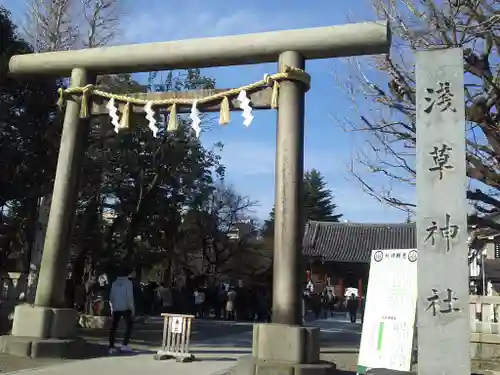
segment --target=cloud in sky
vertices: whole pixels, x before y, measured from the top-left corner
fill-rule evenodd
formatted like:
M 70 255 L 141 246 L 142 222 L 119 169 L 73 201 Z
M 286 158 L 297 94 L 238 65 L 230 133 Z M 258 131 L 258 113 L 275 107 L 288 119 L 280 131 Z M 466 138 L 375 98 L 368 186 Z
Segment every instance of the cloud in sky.
M 315 2 L 314 7 L 302 0 L 254 0 L 250 2 L 230 2 L 226 0 L 185 0 L 181 1 L 147 0 L 122 0 L 128 15 L 123 25 L 123 32 L 116 44 L 153 42 L 191 38 L 331 25 L 352 22 L 351 14 L 356 14 L 355 21 L 374 20 L 367 0 L 335 1 Z M 331 118 L 331 113 L 341 114 L 349 109 L 349 102 L 341 98 L 343 94 L 332 77 L 333 61 L 309 61 L 306 67 L 312 78 L 312 89 L 307 93 L 305 157 L 305 169 L 316 168 L 323 173 L 335 197 L 335 202 L 346 219 L 354 221 L 386 222 L 403 220 L 406 216 L 398 211 L 384 207 L 363 192 L 358 183 L 349 178 L 346 166 L 353 151 L 363 146 L 339 128 Z M 264 219 L 272 207 L 274 197 L 275 114 L 258 112 L 253 124 L 247 129 L 241 124 L 238 113 L 232 113 L 232 123 L 226 127 L 216 127 L 209 132 L 202 133 L 202 140 L 207 147 L 218 140 L 226 144 L 221 156 L 227 168 L 227 178 L 241 193 L 259 201 L 261 206 L 256 209 L 256 215 Z M 218 87 L 235 87 L 261 79 L 263 74 L 275 72 L 275 63 L 258 66 L 204 69 L 203 73 L 216 79 Z M 19 0 L 0 0 L 0 4 L 11 10 L 17 23 L 22 19 L 24 1 Z M 413 191 L 405 186 L 397 186 L 397 191 L 411 197 Z M 373 183 L 381 184 L 385 181 L 374 178 Z
M 305 17 L 304 9 L 291 7 L 279 7 L 277 11 L 275 6 L 285 4 L 281 0 L 271 3 L 259 0 L 254 0 L 252 4 L 240 2 L 241 6 L 234 2 L 230 4 L 227 0 L 211 0 L 209 6 L 207 1 L 193 0 L 182 1 L 182 6 L 172 6 L 171 2 L 166 2 L 159 0 L 150 0 L 147 8 L 134 3 L 133 7 L 138 11 L 131 12 L 128 18 L 121 42 L 148 42 L 183 39 L 197 37 L 206 37 L 267 31 L 295 28 L 293 20 L 300 16 Z M 309 24 L 315 25 L 314 17 Z

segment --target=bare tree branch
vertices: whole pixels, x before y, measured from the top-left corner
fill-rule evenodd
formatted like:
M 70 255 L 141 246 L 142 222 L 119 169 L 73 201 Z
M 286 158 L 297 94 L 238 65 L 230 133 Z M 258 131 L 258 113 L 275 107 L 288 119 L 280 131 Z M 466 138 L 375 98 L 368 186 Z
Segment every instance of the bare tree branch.
M 122 18 L 123 14 L 120 6 L 121 4 L 119 0 L 80 0 L 82 8 L 82 14 L 84 19 L 85 25 L 80 37 L 84 48 L 92 48 L 106 45 L 113 41 L 117 36 L 119 32 L 120 22 Z
M 27 7 L 26 20 L 23 28 L 27 38 L 36 52 L 58 51 L 71 49 L 74 45 L 78 36 L 78 26 L 74 21 L 73 12 L 75 9 L 76 0 L 26 0 Z
M 32 44 L 36 52 L 59 51 L 77 48 L 90 48 L 104 46 L 115 40 L 120 31 L 120 23 L 124 15 L 120 6 L 123 2 L 119 0 L 26 0 L 27 7 L 26 20 L 23 28 L 28 41 Z
M 401 209 L 413 210 L 415 204 L 393 196 L 391 189 L 374 185 L 371 175 L 362 175 L 356 167 L 363 166 L 372 175 L 381 175 L 388 184 L 395 182 L 415 185 L 416 116 L 415 111 L 415 73 L 413 55 L 416 50 L 439 46 L 451 47 L 460 46 L 464 48 L 464 57 L 467 134 L 467 172 L 472 190 L 467 194 L 480 213 L 500 210 L 499 200 L 492 198 L 500 192 L 500 133 L 498 109 L 500 102 L 500 71 L 496 64 L 490 63 L 492 53 L 500 49 L 500 13 L 496 0 L 445 0 L 372 0 L 376 15 L 387 18 L 391 23 L 394 37 L 393 49 L 390 56 L 350 59 L 348 66 L 349 74 L 336 74 L 338 82 L 347 94 L 357 112 L 344 119 L 336 119 L 342 128 L 360 135 L 367 145 L 366 150 L 358 151 L 351 164 L 351 172 L 366 192 L 380 201 Z

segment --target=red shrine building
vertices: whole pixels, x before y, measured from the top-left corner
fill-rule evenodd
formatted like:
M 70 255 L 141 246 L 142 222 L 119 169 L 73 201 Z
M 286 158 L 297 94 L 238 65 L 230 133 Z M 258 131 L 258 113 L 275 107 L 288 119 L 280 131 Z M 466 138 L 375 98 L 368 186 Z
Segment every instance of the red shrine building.
M 371 255 L 371 250 L 396 249 L 416 249 L 416 227 L 415 223 L 379 224 L 356 223 L 346 222 L 341 223 L 335 222 L 308 221 L 305 228 L 303 244 L 303 253 L 306 263 L 306 277 L 313 282 L 316 290 L 321 291 L 326 287 L 332 287 L 336 296 L 344 296 L 346 288 L 357 288 L 359 297 L 366 295 Z

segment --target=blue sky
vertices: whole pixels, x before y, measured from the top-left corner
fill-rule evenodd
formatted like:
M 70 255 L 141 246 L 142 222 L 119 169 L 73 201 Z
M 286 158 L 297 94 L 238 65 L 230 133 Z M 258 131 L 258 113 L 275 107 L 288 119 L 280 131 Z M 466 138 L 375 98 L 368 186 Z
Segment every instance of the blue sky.
M 272 1 L 256 0 L 241 2 L 225 0 L 192 0 L 176 1 L 154 0 L 125 0 L 128 15 L 117 44 L 151 42 L 297 28 L 303 28 L 375 20 L 375 16 L 367 0 L 320 0 L 305 2 L 301 0 L 276 0 Z M 346 111 L 350 111 L 350 103 L 333 75 L 334 67 L 336 74 L 347 74 L 342 59 L 309 61 L 306 67 L 312 78 L 312 88 L 306 95 L 305 164 L 306 169 L 316 168 L 323 173 L 335 198 L 339 213 L 343 213 L 346 220 L 357 222 L 399 222 L 405 219 L 406 215 L 397 210 L 382 205 L 362 191 L 360 184 L 351 177 L 348 170 L 352 155 L 364 145 L 363 138 L 343 131 L 334 118 L 343 117 Z M 212 126 L 202 133 L 202 141 L 208 146 L 218 141 L 224 142 L 223 162 L 227 167 L 227 179 L 241 193 L 259 201 L 260 205 L 255 210 L 255 215 L 261 219 L 265 218 L 272 207 L 274 196 L 275 123 L 276 115 L 272 111 L 254 111 L 255 119 L 249 128 L 243 127 L 239 112 L 232 113 L 232 122 L 226 127 Z M 251 66 L 203 69 L 203 74 L 216 78 L 217 86 L 221 88 L 236 87 L 262 79 L 264 74 L 276 72 L 276 63 Z M 23 20 L 24 0 L 0 0 L 0 4 L 11 10 L 15 23 Z M 392 189 L 405 196 L 413 198 L 413 190 L 405 185 L 392 185 Z M 388 185 L 387 181 L 374 177 L 367 171 L 362 174 L 377 186 Z

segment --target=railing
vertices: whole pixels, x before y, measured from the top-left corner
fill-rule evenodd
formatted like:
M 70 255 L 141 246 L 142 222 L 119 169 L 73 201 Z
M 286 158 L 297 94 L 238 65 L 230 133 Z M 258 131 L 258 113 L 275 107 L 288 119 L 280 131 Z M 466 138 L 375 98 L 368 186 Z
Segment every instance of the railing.
M 194 315 L 166 314 L 161 314 L 164 318 L 163 336 L 161 349 L 157 353 L 154 358 L 157 360 L 161 360 L 175 358 L 179 362 L 194 361 L 194 355 L 189 352 L 192 319 L 194 319 Z
M 493 344 L 500 344 L 500 329 L 499 316 L 500 296 L 480 296 L 470 295 L 470 310 L 471 338 L 471 342 Z

